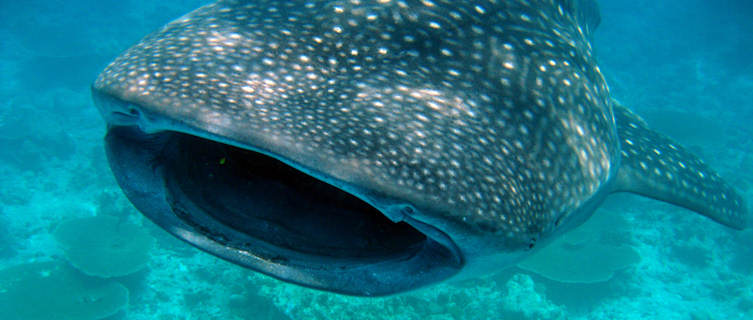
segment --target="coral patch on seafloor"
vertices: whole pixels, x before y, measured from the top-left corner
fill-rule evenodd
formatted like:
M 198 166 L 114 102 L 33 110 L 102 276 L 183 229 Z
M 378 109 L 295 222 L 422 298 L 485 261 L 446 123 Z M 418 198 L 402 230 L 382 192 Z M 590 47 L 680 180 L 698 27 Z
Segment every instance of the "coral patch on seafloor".
M 142 228 L 132 223 L 110 216 L 94 216 L 63 221 L 54 231 L 54 236 L 61 246 L 68 261 L 85 274 L 104 278 L 125 276 L 137 272 L 145 267 L 150 258 L 150 252 L 155 240 Z
M 505 284 L 506 292 L 502 300 L 504 318 L 521 319 L 563 319 L 567 318 L 565 309 L 553 303 L 545 296 L 536 290 L 534 282 L 528 275 L 520 274 L 516 274 Z
M 288 320 L 292 319 L 276 307 L 271 299 L 255 292 L 245 292 L 244 294 L 238 295 L 232 295 L 228 298 L 227 307 L 231 314 L 242 319 L 273 320 Z
M 9 320 L 43 320 L 47 319 L 66 320 L 90 320 L 99 319 L 113 315 L 128 305 L 129 296 L 128 290 L 122 285 L 115 281 L 86 276 L 65 264 L 57 262 L 38 262 L 12 266 L 0 271 L 0 310 L 2 310 L 2 319 Z

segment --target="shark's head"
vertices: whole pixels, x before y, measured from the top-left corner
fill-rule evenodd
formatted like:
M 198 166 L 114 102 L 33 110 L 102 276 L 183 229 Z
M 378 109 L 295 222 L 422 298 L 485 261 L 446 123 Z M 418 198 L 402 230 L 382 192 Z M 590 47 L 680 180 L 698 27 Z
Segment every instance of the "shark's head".
M 316 288 L 357 295 L 381 295 L 408 290 L 451 277 L 463 270 L 473 274 L 506 267 L 558 231 L 585 219 L 604 194 L 619 161 L 619 145 L 606 86 L 592 58 L 586 35 L 593 26 L 577 6 L 581 1 L 293 1 L 222 1 L 201 8 L 157 31 L 118 57 L 98 78 L 93 87 L 94 99 L 108 124 L 107 145 L 109 161 L 118 181 L 134 205 L 159 225 L 203 250 L 278 278 Z

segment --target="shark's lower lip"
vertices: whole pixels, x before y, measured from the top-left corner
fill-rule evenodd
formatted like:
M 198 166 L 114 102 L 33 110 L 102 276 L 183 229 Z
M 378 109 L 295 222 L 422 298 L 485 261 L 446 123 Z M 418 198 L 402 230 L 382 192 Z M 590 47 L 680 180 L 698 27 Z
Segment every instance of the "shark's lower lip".
M 316 179 L 269 156 L 185 134 L 173 132 L 146 134 L 136 127 L 112 126 L 107 135 L 108 157 L 118 182 L 133 203 L 153 221 L 185 240 L 210 253 L 279 278 L 312 287 L 354 295 L 381 295 L 408 290 L 452 276 L 462 267 L 463 259 L 449 237 L 427 225 L 415 228 L 405 222 L 393 222 L 369 204 L 342 190 Z

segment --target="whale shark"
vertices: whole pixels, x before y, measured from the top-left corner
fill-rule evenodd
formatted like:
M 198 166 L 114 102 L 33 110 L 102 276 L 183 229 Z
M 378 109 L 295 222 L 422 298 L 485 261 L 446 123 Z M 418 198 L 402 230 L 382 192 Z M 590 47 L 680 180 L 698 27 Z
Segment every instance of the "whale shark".
M 403 292 L 451 279 L 465 279 L 503 270 L 587 220 L 610 193 L 632 192 L 687 208 L 734 229 L 748 227 L 751 216 L 741 196 L 715 172 L 681 145 L 650 129 L 640 117 L 612 98 L 592 51 L 591 38 L 601 20 L 594 0 L 345 0 L 329 1 L 221 0 L 199 8 L 155 31 L 113 60 L 92 84 L 92 98 L 107 124 L 105 145 L 111 169 L 125 195 L 139 211 L 170 233 L 211 254 L 262 273 L 303 286 L 350 295 L 379 296 Z

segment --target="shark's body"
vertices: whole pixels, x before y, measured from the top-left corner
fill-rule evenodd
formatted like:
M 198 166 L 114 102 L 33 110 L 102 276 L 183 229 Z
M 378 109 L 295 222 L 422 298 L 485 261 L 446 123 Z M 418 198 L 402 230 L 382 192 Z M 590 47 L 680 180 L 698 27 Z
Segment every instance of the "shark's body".
M 99 77 L 93 87 L 95 99 L 109 125 L 107 141 L 109 159 L 117 180 L 136 207 L 175 235 L 218 256 L 292 282 L 321 289 L 360 295 L 381 295 L 407 290 L 457 275 L 473 276 L 507 267 L 547 240 L 585 221 L 609 192 L 631 191 L 690 208 L 726 225 L 742 229 L 750 218 L 740 196 L 685 149 L 646 128 L 642 121 L 610 98 L 606 84 L 592 56 L 589 35 L 599 22 L 597 5 L 590 0 L 442 1 L 258 1 L 220 1 L 199 9 L 157 31 L 116 59 Z

